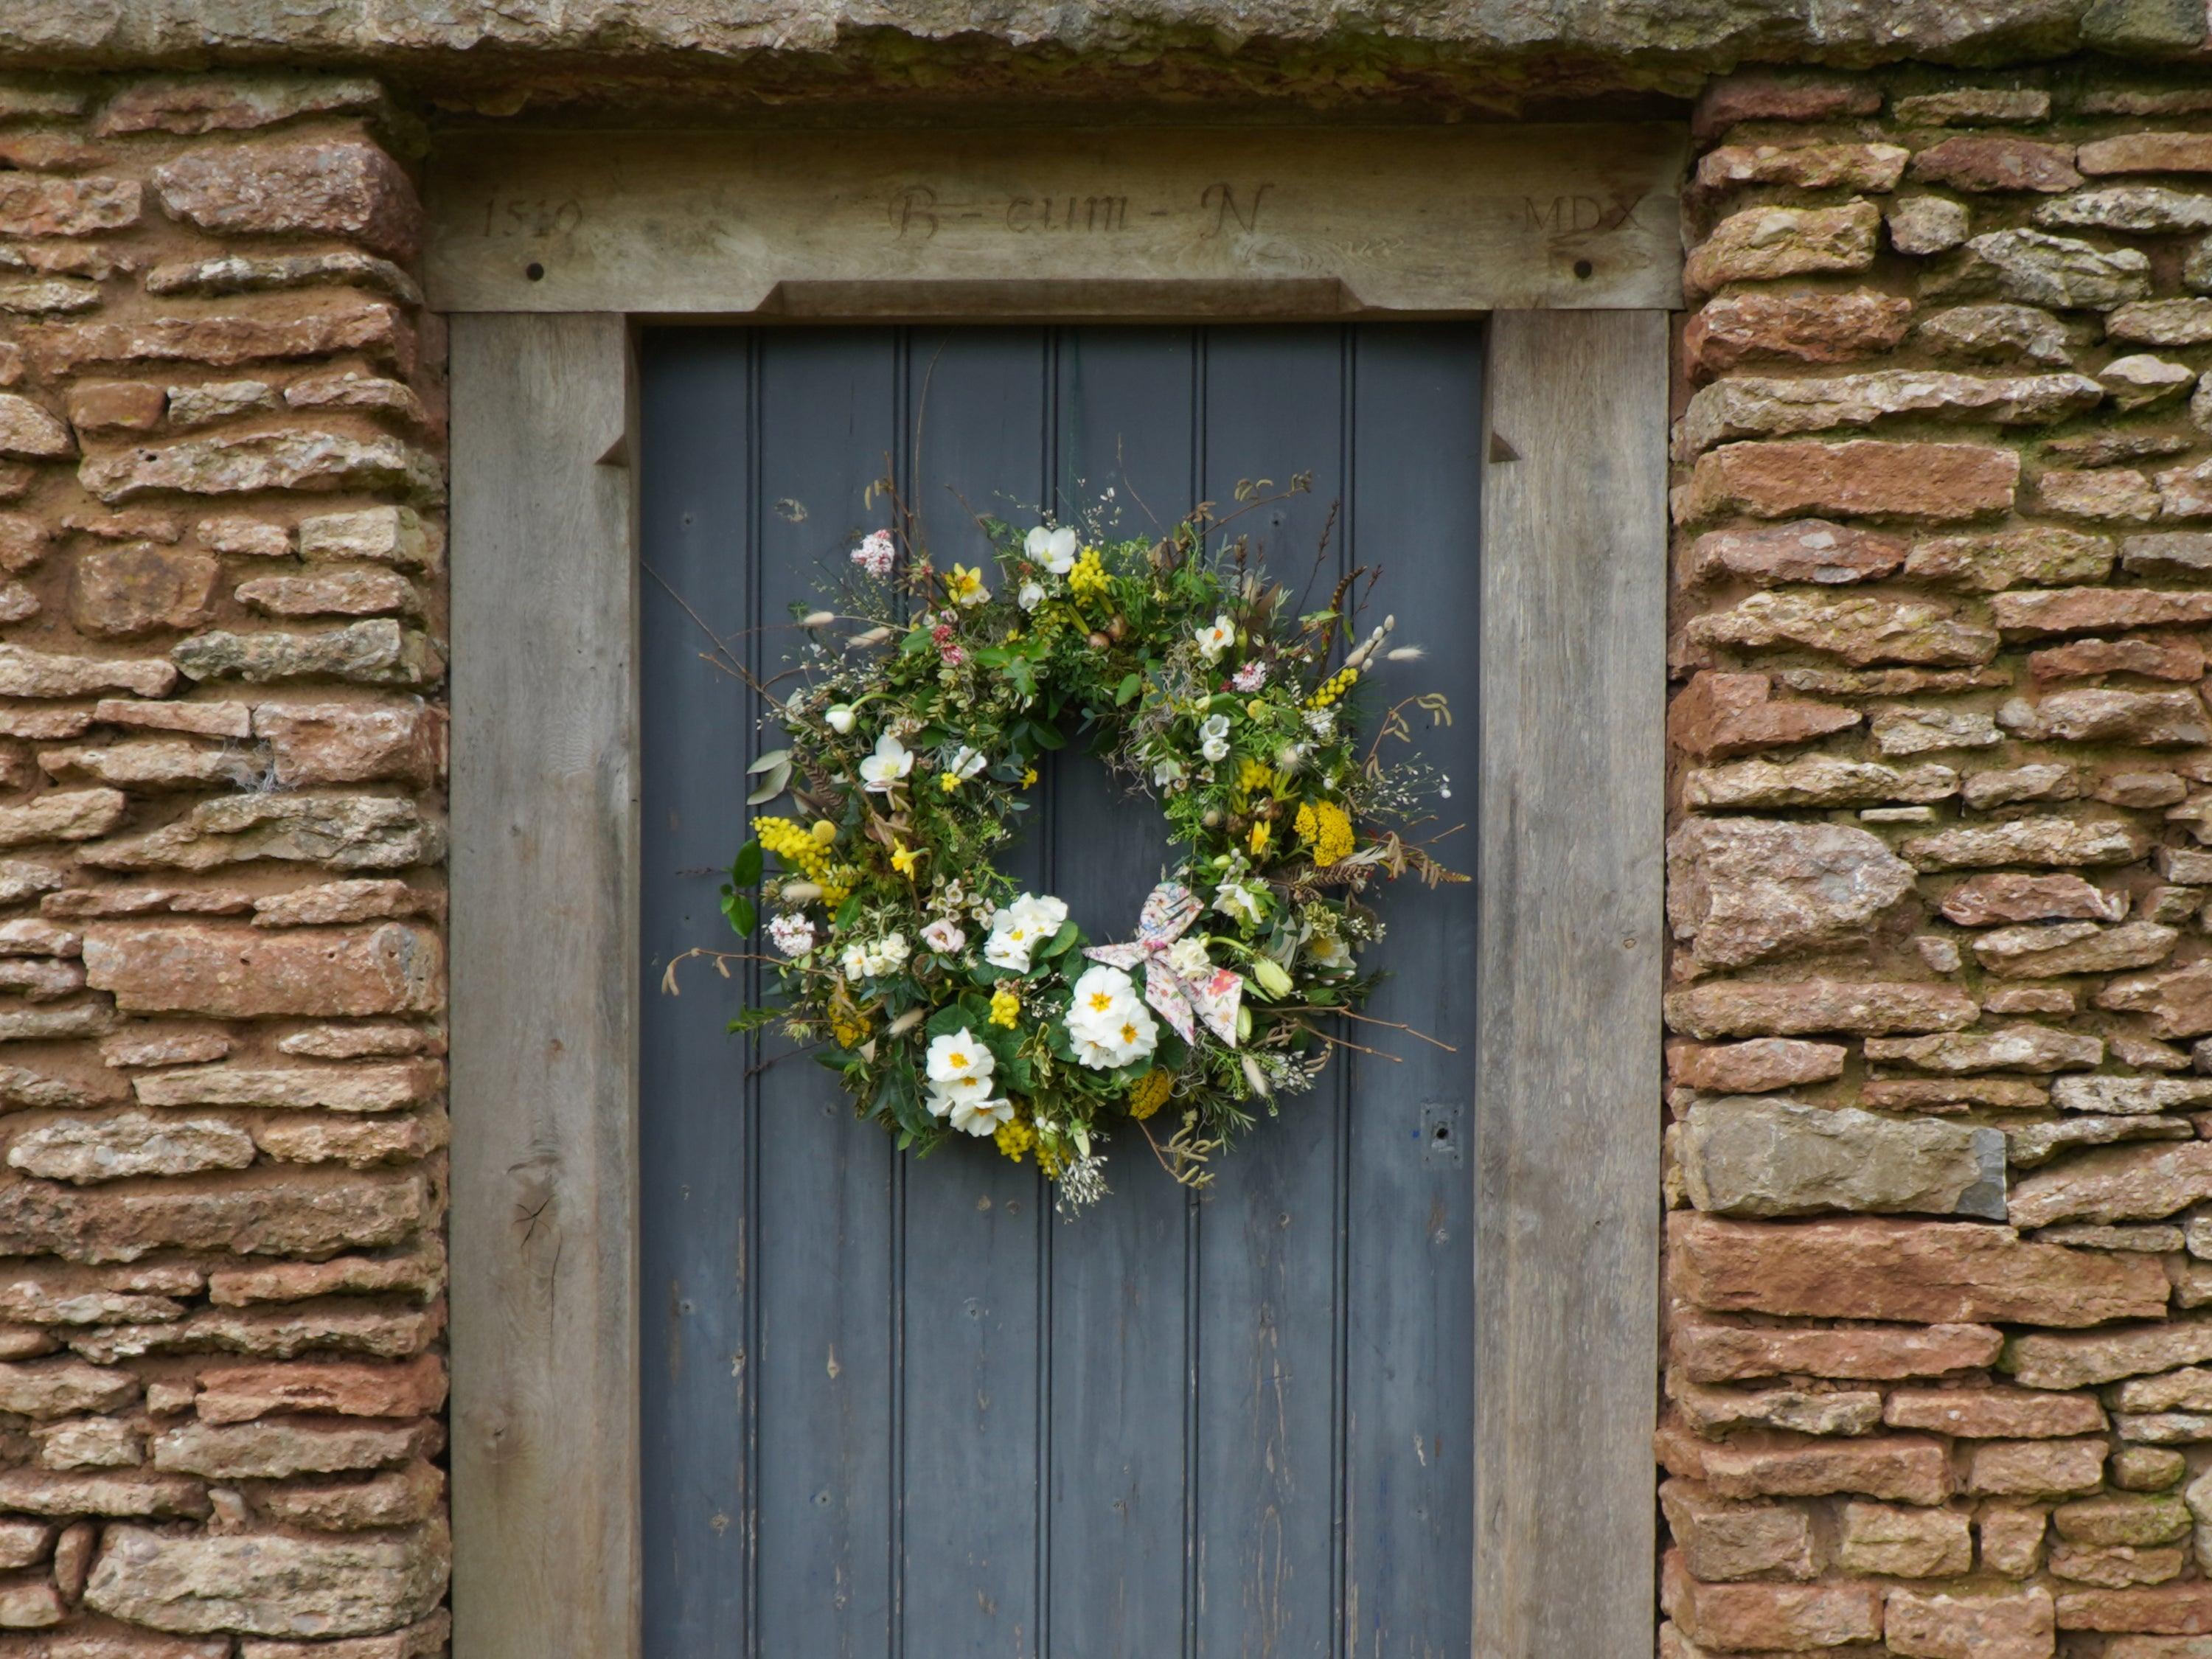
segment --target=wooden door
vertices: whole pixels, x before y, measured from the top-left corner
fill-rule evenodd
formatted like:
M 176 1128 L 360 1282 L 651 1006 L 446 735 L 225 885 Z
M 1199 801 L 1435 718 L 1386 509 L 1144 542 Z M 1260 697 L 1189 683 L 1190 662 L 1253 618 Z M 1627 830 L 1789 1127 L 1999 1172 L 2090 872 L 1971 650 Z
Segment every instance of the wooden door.
M 1468 325 L 1291 327 L 653 330 L 642 343 L 644 1027 L 641 1035 L 645 1629 L 651 1659 L 1305 1659 L 1465 1658 L 1471 1645 L 1474 890 L 1390 889 L 1376 1016 L 1411 1021 L 1459 1048 L 1393 1042 L 1396 1061 L 1350 1054 L 1237 1150 L 1201 1200 L 1172 1186 L 1139 1144 L 1109 1149 L 1112 1197 L 1073 1223 L 1057 1219 L 1036 1172 L 968 1144 L 916 1163 L 852 1114 L 831 1073 L 721 1035 L 750 988 L 692 966 L 677 998 L 656 988 L 672 955 L 728 941 L 714 896 L 746 823 L 744 766 L 762 745 L 752 699 L 702 659 L 709 628 L 774 674 L 796 635 L 774 628 L 881 515 L 862 492 L 892 464 L 942 562 L 981 546 L 955 496 L 1013 520 L 1113 488 L 1132 532 L 1253 478 L 1311 471 L 1315 489 L 1252 524 L 1282 575 L 1380 563 L 1382 605 L 1430 659 L 1392 678 L 1449 695 L 1458 720 L 1422 741 L 1455 784 L 1457 866 L 1475 866 L 1480 331 Z M 1164 851 L 1151 804 L 1122 799 L 1071 745 L 1010 869 L 1066 898 L 1094 938 L 1126 938 Z

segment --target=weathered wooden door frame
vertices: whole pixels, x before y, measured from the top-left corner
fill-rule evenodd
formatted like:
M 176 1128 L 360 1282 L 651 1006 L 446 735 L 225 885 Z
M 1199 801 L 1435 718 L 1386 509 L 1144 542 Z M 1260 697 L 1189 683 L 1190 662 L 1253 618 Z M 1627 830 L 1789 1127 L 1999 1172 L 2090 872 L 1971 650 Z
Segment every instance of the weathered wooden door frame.
M 633 318 L 617 312 L 458 313 L 452 326 L 453 1462 L 457 1659 L 633 1658 L 640 1652 L 636 1049 L 639 974 L 636 409 Z M 1475 1605 L 1476 1659 L 1646 1651 L 1654 1620 L 1651 1454 L 1657 1347 L 1660 997 L 1666 539 L 1667 313 L 1656 309 L 1490 312 L 1482 512 L 1480 1028 L 1474 1061 L 1476 1135 Z

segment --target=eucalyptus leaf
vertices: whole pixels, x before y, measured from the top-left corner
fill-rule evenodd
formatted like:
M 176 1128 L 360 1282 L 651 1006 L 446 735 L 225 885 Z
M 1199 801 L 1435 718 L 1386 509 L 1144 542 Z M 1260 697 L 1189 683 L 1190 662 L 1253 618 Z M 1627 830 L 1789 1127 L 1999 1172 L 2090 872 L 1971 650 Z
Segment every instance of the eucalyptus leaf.
M 772 770 L 787 763 L 790 760 L 791 750 L 787 748 L 765 751 L 746 769 L 749 775 L 756 775 Z

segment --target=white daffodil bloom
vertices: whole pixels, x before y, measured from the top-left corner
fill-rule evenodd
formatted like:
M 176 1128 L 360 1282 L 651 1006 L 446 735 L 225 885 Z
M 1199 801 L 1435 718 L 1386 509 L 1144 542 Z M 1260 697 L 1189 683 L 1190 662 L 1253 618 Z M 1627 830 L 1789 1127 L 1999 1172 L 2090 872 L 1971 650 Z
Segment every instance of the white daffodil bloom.
M 1199 629 L 1194 636 L 1201 655 L 1209 663 L 1218 660 L 1223 653 L 1233 646 L 1235 641 L 1235 629 L 1231 619 L 1225 614 L 1219 614 L 1211 626 Z
M 1079 553 L 1079 538 L 1072 527 L 1051 529 L 1040 526 L 1029 532 L 1024 542 L 1024 553 L 1028 558 L 1055 574 L 1065 575 L 1073 568 Z
M 1033 611 L 1045 599 L 1045 589 L 1038 583 L 1031 580 L 1024 583 L 1018 591 L 1017 599 L 1020 608 L 1025 611 Z
M 1227 758 L 1230 751 L 1229 732 L 1231 724 L 1228 715 L 1217 714 L 1206 717 L 1200 726 L 1200 754 L 1208 763 L 1218 763 Z
M 950 918 L 939 917 L 925 926 L 921 932 L 922 939 L 934 951 L 942 956 L 948 956 L 957 952 L 965 945 L 965 932 Z
M 850 706 L 839 704 L 829 708 L 824 714 L 825 721 L 832 730 L 840 735 L 848 734 L 855 725 L 856 713 Z
M 860 760 L 859 769 L 866 791 L 886 793 L 913 770 L 914 756 L 896 736 L 887 732 L 879 736 L 872 754 Z
M 1003 1097 L 955 1100 L 949 1103 L 949 1118 L 953 1127 L 979 1138 L 993 1135 L 1001 1125 L 1012 1121 L 1015 1112 L 1012 1100 Z

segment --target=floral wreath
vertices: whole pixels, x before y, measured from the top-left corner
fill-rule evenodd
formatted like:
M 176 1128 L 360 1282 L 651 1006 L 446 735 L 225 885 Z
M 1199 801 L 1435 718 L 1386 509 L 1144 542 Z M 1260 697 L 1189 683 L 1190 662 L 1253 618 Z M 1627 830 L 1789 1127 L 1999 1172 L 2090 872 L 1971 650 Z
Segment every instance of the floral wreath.
M 723 911 L 741 936 L 759 927 L 758 890 L 775 954 L 685 952 L 774 963 L 775 1006 L 747 1009 L 729 1029 L 745 1032 L 778 1022 L 839 1074 L 859 1109 L 924 1152 L 951 1137 L 989 1137 L 1008 1158 L 1033 1155 L 1067 1212 L 1104 1194 L 1103 1140 L 1126 1119 L 1177 1181 L 1205 1186 L 1208 1159 L 1287 1095 L 1310 1089 L 1334 1047 L 1374 1051 L 1324 1027 L 1354 1012 L 1376 981 L 1356 958 L 1384 929 L 1362 896 L 1376 875 L 1460 881 L 1407 836 L 1450 781 L 1377 755 L 1385 736 L 1410 741 L 1409 708 L 1449 724 L 1444 698 L 1417 694 L 1392 705 L 1364 754 L 1357 747 L 1352 702 L 1383 663 L 1419 659 L 1419 648 L 1391 646 L 1392 617 L 1357 635 L 1358 570 L 1316 611 L 1292 616 L 1293 595 L 1263 578 L 1246 540 L 1229 541 L 1207 503 L 1157 539 L 1109 539 L 1096 523 L 1018 529 L 983 518 L 995 561 L 937 569 L 887 483 L 902 527 L 860 541 L 836 609 L 803 614 L 805 685 L 769 704 L 789 743 L 755 762 L 754 806 L 790 797 L 793 811 L 755 818 L 723 890 Z M 1062 747 L 1066 724 L 1090 732 L 1098 757 L 1159 804 L 1181 859 L 1144 900 L 1130 939 L 1091 943 L 1056 896 L 1020 890 L 991 861 L 1013 836 L 1042 753 Z M 1163 1144 L 1149 1121 L 1171 1103 L 1181 1121 Z M 1264 482 L 1237 487 L 1243 511 L 1265 503 Z M 867 623 L 834 647 L 826 629 Z

